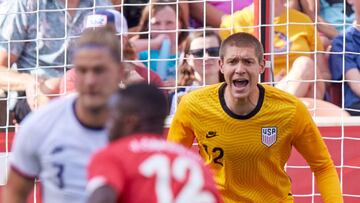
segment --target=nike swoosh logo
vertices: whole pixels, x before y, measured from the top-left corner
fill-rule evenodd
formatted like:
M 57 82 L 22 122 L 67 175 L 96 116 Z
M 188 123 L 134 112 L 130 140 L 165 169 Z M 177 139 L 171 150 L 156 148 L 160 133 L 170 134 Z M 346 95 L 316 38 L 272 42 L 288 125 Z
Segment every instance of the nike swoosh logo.
M 207 133 L 206 136 L 206 138 L 212 138 L 219 135 L 216 134 L 216 133 Z

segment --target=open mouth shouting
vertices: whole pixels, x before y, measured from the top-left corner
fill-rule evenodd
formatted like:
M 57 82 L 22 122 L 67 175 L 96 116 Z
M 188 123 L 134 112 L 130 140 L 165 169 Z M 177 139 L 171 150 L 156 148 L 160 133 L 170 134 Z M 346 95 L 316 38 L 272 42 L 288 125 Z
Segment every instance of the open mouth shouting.
M 236 79 L 232 81 L 233 86 L 237 88 L 238 89 L 242 89 L 246 87 L 249 83 L 249 80 L 245 79 Z

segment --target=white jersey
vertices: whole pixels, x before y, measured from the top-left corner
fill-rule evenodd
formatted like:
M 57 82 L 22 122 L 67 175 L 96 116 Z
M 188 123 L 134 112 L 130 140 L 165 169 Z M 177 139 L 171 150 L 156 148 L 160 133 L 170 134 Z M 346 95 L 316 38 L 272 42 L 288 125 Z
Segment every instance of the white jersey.
M 42 187 L 42 195 L 44 203 L 86 202 L 85 190 L 87 181 L 86 176 L 86 167 L 91 156 L 98 149 L 106 145 L 107 141 L 107 136 L 104 129 L 96 129 L 87 127 L 80 123 L 75 113 L 75 106 L 76 96 L 72 95 L 52 102 L 43 108 L 29 115 L 22 123 L 19 133 L 16 135 L 12 150 L 11 168 L 24 176 L 32 178 L 39 177 Z

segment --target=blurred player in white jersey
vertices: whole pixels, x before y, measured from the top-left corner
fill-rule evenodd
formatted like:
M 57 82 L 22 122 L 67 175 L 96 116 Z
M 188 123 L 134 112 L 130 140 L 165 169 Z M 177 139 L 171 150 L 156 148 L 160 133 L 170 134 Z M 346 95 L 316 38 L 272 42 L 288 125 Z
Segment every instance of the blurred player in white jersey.
M 168 114 L 167 101 L 162 91 L 153 86 L 144 84 L 136 84 L 118 92 L 110 101 L 109 118 L 109 133 L 111 144 L 96 154 L 92 159 L 88 168 L 90 182 L 87 189 L 91 193 L 88 203 L 166 203 L 220 203 L 221 201 L 211 174 L 204 164 L 199 155 L 180 145 L 173 143 L 169 143 L 162 137 L 163 133 L 164 120 Z
M 42 198 L 44 203 L 84 202 L 86 198 L 85 194 L 86 180 L 86 166 L 90 157 L 94 151 L 106 145 L 107 137 L 103 127 L 107 118 L 107 110 L 106 106 L 108 99 L 118 88 L 118 84 L 123 80 L 123 66 L 121 60 L 121 44 L 113 29 L 109 27 L 98 28 L 86 30 L 77 41 L 73 58 L 74 66 L 76 73 L 75 86 L 78 94 L 65 97 L 51 103 L 28 116 L 23 122 L 19 132 L 16 136 L 13 146 L 13 151 L 10 163 L 11 167 L 7 184 L 5 188 L 4 202 L 9 203 L 25 202 L 27 196 L 33 187 L 35 178 L 39 178 L 42 186 Z

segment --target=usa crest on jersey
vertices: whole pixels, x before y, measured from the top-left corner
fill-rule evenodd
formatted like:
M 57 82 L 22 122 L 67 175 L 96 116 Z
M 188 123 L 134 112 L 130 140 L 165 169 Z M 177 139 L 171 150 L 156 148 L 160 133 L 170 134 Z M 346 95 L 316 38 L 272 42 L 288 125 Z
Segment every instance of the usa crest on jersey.
M 275 143 L 277 139 L 277 127 L 262 127 L 262 143 L 268 147 L 272 146 Z

